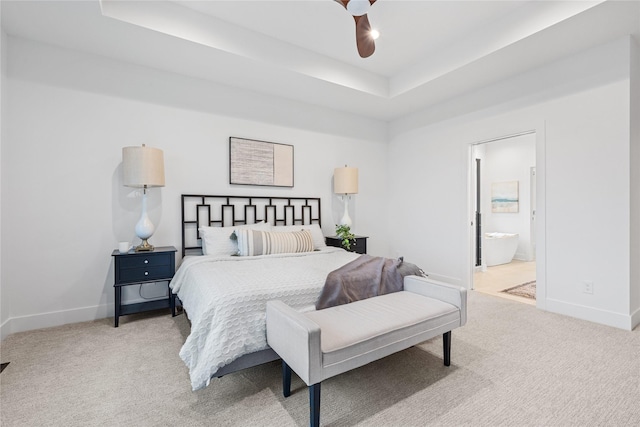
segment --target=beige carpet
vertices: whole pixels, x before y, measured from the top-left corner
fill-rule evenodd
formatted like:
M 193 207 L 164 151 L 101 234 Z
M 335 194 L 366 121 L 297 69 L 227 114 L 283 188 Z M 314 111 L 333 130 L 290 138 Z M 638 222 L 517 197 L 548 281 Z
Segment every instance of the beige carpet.
M 534 307 L 471 291 L 469 298 L 469 324 L 453 332 L 451 367 L 442 366 L 440 338 L 323 382 L 321 424 L 335 426 L 640 426 L 640 331 L 628 332 L 540 311 Z M 177 354 L 190 327 L 184 317 L 157 313 L 121 317 L 121 327 L 114 329 L 109 319 L 11 335 L 1 345 L 1 363 L 11 362 L 0 375 L 1 426 L 308 426 L 308 395 L 303 383 L 294 375 L 292 397 L 284 399 L 281 393 L 280 364 L 272 363 L 216 379 L 205 390 L 191 392 L 187 371 Z

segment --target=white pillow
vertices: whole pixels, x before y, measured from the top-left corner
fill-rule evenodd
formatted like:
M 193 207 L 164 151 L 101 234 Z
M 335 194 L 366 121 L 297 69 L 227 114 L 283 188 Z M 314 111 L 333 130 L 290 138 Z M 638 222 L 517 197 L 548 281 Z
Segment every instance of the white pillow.
M 203 255 L 218 256 L 225 256 L 236 255 L 238 251 L 237 241 L 230 237 L 236 229 L 251 229 L 267 231 L 271 230 L 271 225 L 263 221 L 255 224 L 221 227 L 201 227 L 198 229 L 201 237 Z
M 247 229 L 239 229 L 234 232 L 237 237 L 238 249 L 238 255 L 243 256 L 252 256 L 276 254 L 309 252 L 313 252 L 313 242 L 311 232 L 307 229 L 298 231 L 284 232 L 272 232 Z
M 314 249 L 321 249 L 327 247 L 323 233 L 319 225 L 317 224 L 309 224 L 307 225 L 299 225 L 279 226 L 275 226 L 271 228 L 271 232 L 284 232 L 299 231 L 305 229 L 310 230 L 313 239 Z

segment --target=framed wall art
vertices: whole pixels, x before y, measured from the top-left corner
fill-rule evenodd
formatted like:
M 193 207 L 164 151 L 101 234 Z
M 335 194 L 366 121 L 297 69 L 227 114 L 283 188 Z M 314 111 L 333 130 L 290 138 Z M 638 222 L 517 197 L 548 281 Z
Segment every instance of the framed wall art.
M 230 137 L 230 184 L 267 186 L 294 187 L 294 147 L 289 145 L 234 137 Z
M 492 183 L 491 188 L 491 198 L 492 212 L 497 213 L 517 213 L 519 210 L 519 202 L 518 181 L 509 181 L 507 182 L 500 182 Z

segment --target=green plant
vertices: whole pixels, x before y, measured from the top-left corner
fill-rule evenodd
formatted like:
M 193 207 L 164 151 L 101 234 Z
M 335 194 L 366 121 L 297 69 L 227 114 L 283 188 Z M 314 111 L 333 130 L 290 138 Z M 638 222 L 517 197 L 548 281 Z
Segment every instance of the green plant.
M 345 249 L 350 250 L 351 246 L 351 243 L 356 241 L 355 236 L 350 230 L 350 226 L 346 225 L 336 225 L 336 235 L 342 240 L 341 244 Z

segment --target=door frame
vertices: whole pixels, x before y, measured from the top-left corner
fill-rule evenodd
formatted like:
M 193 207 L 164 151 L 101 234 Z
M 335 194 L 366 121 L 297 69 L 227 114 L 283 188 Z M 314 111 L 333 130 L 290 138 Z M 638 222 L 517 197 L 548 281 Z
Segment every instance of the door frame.
M 473 276 L 475 271 L 475 168 L 474 146 L 478 145 L 534 133 L 536 137 L 536 224 L 535 238 L 536 244 L 535 250 L 536 270 L 536 307 L 545 311 L 546 305 L 546 202 L 545 196 L 546 180 L 546 123 L 542 122 L 529 130 L 472 142 L 468 144 L 466 155 L 467 171 L 467 248 L 469 249 L 467 258 L 467 281 L 469 290 L 474 288 Z

